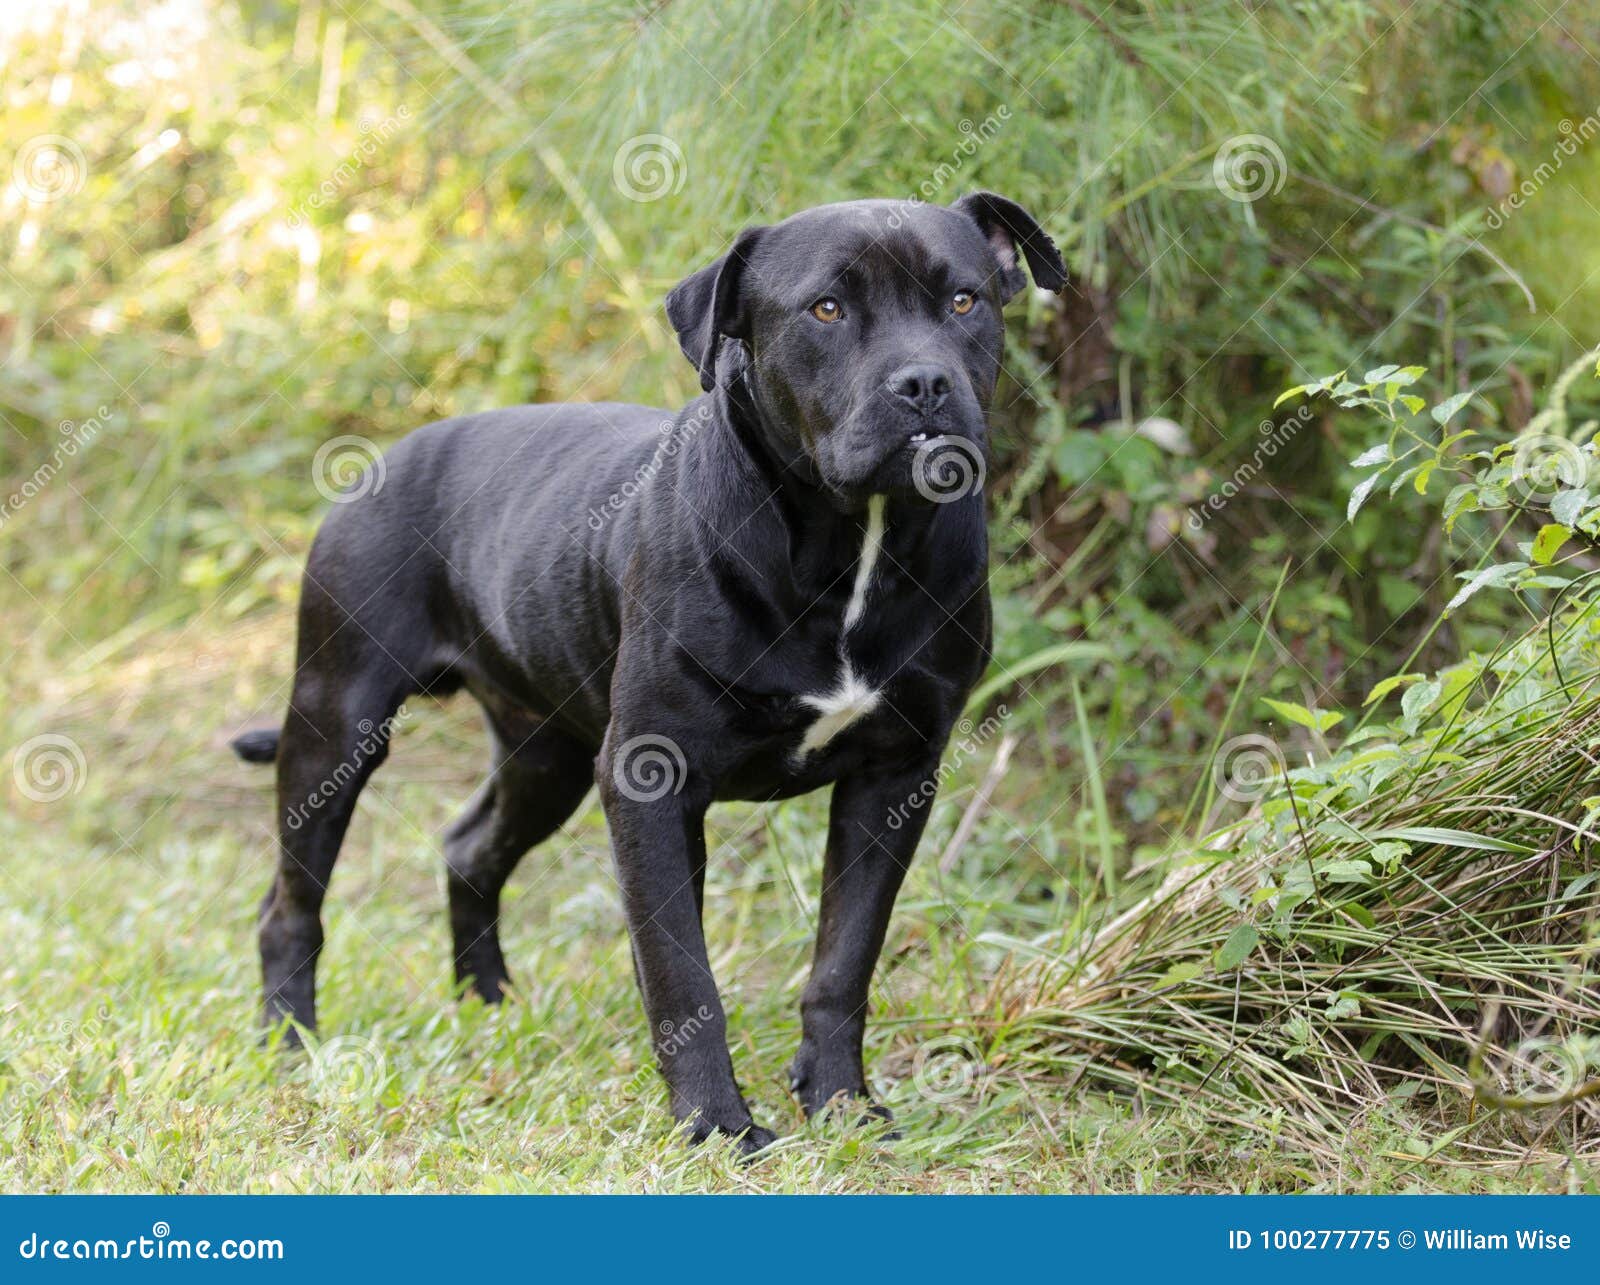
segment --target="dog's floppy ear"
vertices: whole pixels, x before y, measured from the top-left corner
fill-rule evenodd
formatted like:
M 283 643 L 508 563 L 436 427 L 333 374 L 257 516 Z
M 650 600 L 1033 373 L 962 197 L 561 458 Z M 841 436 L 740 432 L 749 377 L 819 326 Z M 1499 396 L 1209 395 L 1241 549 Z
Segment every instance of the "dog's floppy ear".
M 1053 241 L 1030 214 L 1015 202 L 991 192 L 979 191 L 960 198 L 950 207 L 971 217 L 989 241 L 1001 265 L 1001 291 L 1003 300 L 1008 300 L 1025 287 L 1026 279 L 1019 265 L 1019 254 L 1026 262 L 1036 284 L 1044 289 L 1059 293 L 1067 281 L 1065 265 Z
M 715 368 L 722 335 L 748 340 L 748 318 L 744 307 L 743 280 L 749 265 L 749 256 L 762 229 L 754 228 L 741 232 L 728 253 L 689 276 L 670 291 L 665 301 L 666 311 L 684 353 L 698 371 L 703 390 L 710 392 L 715 385 Z

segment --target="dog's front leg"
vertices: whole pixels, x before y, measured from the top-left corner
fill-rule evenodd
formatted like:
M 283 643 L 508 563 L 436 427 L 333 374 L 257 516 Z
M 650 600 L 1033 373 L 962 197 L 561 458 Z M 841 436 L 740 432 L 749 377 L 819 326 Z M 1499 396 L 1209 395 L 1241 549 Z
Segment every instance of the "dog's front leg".
M 597 779 L 611 837 L 638 978 L 657 1059 L 668 1085 L 674 1117 L 688 1124 L 691 1138 L 698 1143 L 717 1132 L 737 1138 L 740 1150 L 749 1155 L 775 1140 L 775 1133 L 756 1126 L 736 1083 L 726 1041 L 726 1020 L 710 967 L 701 924 L 699 883 L 705 863 L 704 817 L 710 794 L 680 762 L 658 775 L 629 760 L 628 746 L 665 738 L 616 738 L 615 725 L 597 764 Z
M 910 767 L 841 779 L 834 787 L 824 868 L 819 927 L 811 974 L 802 998 L 802 1041 L 790 1071 L 791 1085 L 808 1117 L 837 1099 L 868 1099 L 861 1057 L 870 982 L 885 936 L 893 905 L 924 828 L 936 781 L 937 757 Z M 873 1105 L 870 1113 L 889 1119 L 888 1109 Z

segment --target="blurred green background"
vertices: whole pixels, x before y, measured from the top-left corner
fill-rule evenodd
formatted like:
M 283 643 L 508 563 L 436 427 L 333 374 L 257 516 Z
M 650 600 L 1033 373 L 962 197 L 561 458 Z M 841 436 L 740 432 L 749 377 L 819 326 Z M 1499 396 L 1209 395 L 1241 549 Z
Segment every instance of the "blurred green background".
M 1074 284 L 1060 299 L 1031 293 L 1014 304 L 990 480 L 998 650 L 993 696 L 1010 695 L 1017 756 L 992 801 L 998 815 L 1052 818 L 994 849 L 1012 930 L 1035 921 L 1034 900 L 1115 882 L 1227 814 L 1191 815 L 1215 738 L 1265 724 L 1268 696 L 1316 709 L 1354 708 L 1384 675 L 1444 664 L 1527 621 L 1517 602 L 1485 595 L 1441 621 L 1458 572 L 1501 536 L 1469 519 L 1448 535 L 1412 486 L 1345 521 L 1371 422 L 1273 404 L 1288 384 L 1392 361 L 1426 366 L 1429 399 L 1477 388 L 1481 430 L 1507 437 L 1527 423 L 1554 374 L 1599 339 L 1600 12 L 1557 0 L 1192 0 L 975 0 L 971 3 L 581 3 L 402 0 L 13 0 L 0 18 L 5 109 L 0 121 L 0 607 L 10 659 L 0 674 L 8 743 L 67 728 L 88 751 L 88 806 L 46 812 L 19 798 L 8 836 L 38 824 L 57 853 L 140 858 L 170 833 L 266 835 L 264 784 L 222 759 L 228 732 L 281 711 L 299 567 L 327 500 L 317 487 L 319 447 L 348 435 L 385 447 L 427 420 L 520 401 L 617 399 L 675 406 L 699 391 L 664 322 L 664 293 L 748 226 L 831 200 L 877 195 L 947 202 L 976 187 L 1006 193 L 1036 213 L 1066 254 Z M 477 766 L 469 718 L 419 732 L 412 781 L 466 788 Z M 269 860 L 259 852 L 237 874 L 255 896 Z
M 1392 360 L 1426 365 L 1439 388 L 1483 388 L 1512 428 L 1527 418 L 1534 388 L 1597 334 L 1596 148 L 1556 149 L 1600 103 L 1595 14 L 1514 3 L 716 4 L 102 3 L 40 3 L 11 7 L 6 32 L 4 146 L 18 167 L 1 205 L 0 341 L 5 352 L 0 468 L 12 493 L 54 455 L 62 421 L 105 425 L 0 527 L 1 603 L 24 652 L 55 665 L 204 613 L 224 622 L 291 601 L 299 561 L 326 501 L 308 483 L 318 445 L 349 433 L 385 446 L 426 420 L 516 401 L 613 398 L 674 405 L 696 390 L 664 324 L 663 293 L 747 225 L 837 198 L 901 194 L 945 202 L 976 186 L 1004 192 L 1038 212 L 1068 257 L 1077 289 L 1013 308 L 1013 349 L 1001 395 L 994 500 L 1000 658 L 1010 670 L 1066 637 L 1103 641 L 1116 654 L 1083 697 L 1113 756 L 1106 766 L 1120 827 L 1143 836 L 1204 739 L 1243 663 L 1238 631 L 1287 560 L 1293 569 L 1274 623 L 1269 686 L 1309 706 L 1349 703 L 1411 650 L 1450 591 L 1440 575 L 1457 555 L 1402 504 L 1342 523 L 1361 426 L 1316 419 L 1289 439 L 1200 531 L 1181 519 L 1253 455 L 1280 388 L 1309 375 Z M 1507 219 L 1495 208 L 1552 157 L 1560 167 Z M 1040 727 L 1045 757 L 1071 764 L 1076 738 Z M 1049 675 L 1034 691 L 1050 707 L 1065 690 Z M 1231 193 L 1217 168 L 1243 148 Z

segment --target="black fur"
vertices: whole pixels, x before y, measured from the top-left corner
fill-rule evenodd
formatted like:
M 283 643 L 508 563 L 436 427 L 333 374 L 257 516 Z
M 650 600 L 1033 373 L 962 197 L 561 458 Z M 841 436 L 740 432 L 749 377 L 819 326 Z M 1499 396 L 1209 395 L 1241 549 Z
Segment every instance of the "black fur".
M 904 803 L 929 791 L 949 733 L 989 656 L 990 628 L 982 490 L 933 503 L 922 438 L 945 437 L 978 456 L 1004 341 L 1000 306 L 1022 285 L 1019 259 L 1050 289 L 1066 280 L 1053 243 L 1016 204 L 982 192 L 945 207 L 870 201 L 823 207 L 741 235 L 727 255 L 690 276 L 669 295 L 666 311 L 707 392 L 679 412 L 610 404 L 524 406 L 428 425 L 393 447 L 361 496 L 332 509 L 314 542 L 303 583 L 295 680 L 282 734 L 246 733 L 233 744 L 250 761 L 277 759 L 281 862 L 260 918 L 266 1022 L 314 1027 L 314 967 L 323 942 L 319 908 L 359 789 L 387 752 L 394 715 L 407 696 L 468 689 L 486 712 L 492 748 L 489 779 L 444 840 L 457 978 L 494 1002 L 508 981 L 497 932 L 500 891 L 522 854 L 558 828 L 597 780 L 610 831 L 639 983 L 674 1112 L 696 1138 L 722 1131 L 751 1152 L 773 1138 L 753 1120 L 736 1084 L 701 928 L 706 809 L 718 799 L 777 800 L 833 784 L 819 931 L 792 1083 L 808 1114 L 839 1097 L 866 1098 L 861 1049 L 870 977 L 927 811 Z M 801 749 L 819 714 L 808 700 L 835 690 L 848 674 L 879 695 L 875 707 L 809 754 Z M 857 619 L 846 622 L 870 516 L 879 503 L 885 520 L 881 552 Z M 839 320 L 820 321 L 811 308 L 824 296 L 838 301 Z
M 252 763 L 270 763 L 276 759 L 280 738 L 280 731 L 276 728 L 247 730 L 230 741 L 230 746 L 241 760 Z

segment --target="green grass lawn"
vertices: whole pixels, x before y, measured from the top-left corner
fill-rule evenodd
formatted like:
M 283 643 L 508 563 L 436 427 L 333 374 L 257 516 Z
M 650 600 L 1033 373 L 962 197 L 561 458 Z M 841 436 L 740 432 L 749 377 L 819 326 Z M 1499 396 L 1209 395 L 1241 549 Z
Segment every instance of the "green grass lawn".
M 14 703 L 13 735 L 67 734 L 83 753 L 64 797 L 47 804 L 10 796 L 0 887 L 0 1185 L 10 1191 L 1103 1191 L 1567 1189 L 1593 1180 L 1544 1165 L 1485 1168 L 1459 1150 L 1446 1161 L 1406 1155 L 1413 1105 L 1354 1119 L 1345 1145 L 1317 1151 L 1210 1128 L 1205 1119 L 1052 1081 L 1012 1055 L 1002 1036 L 1012 949 L 1059 927 L 1069 903 L 1038 844 L 1020 841 L 1029 821 L 1057 805 L 1019 770 L 947 875 L 936 862 L 984 767 L 970 764 L 941 804 L 890 931 L 869 1031 L 869 1075 L 904 1131 L 896 1142 L 837 1121 L 808 1127 L 784 1087 L 812 934 L 826 800 L 714 811 L 706 913 L 712 959 L 729 1011 L 735 1065 L 758 1118 L 786 1135 L 773 1152 L 746 1166 L 714 1146 L 693 1151 L 674 1136 L 646 1039 L 600 815 L 592 798 L 558 838 L 528 856 L 507 891 L 502 930 L 519 994 L 498 1011 L 452 998 L 438 831 L 468 794 L 483 752 L 470 702 L 421 709 L 363 799 L 329 895 L 320 987 L 323 1042 L 310 1056 L 263 1050 L 257 1037 L 254 911 L 271 873 L 269 771 L 234 762 L 222 743 L 239 719 L 277 712 L 290 639 L 283 616 L 204 638 L 190 630 L 131 660 L 96 658 L 94 670 L 42 666 L 28 704 Z

